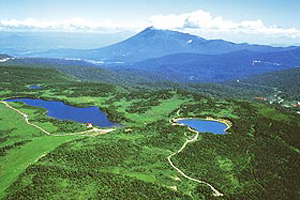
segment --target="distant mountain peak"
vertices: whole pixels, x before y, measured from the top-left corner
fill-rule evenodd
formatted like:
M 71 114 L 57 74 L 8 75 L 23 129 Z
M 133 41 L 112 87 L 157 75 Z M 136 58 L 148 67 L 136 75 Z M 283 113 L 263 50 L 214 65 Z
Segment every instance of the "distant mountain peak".
M 56 50 L 53 52 L 46 52 L 46 54 L 41 54 L 38 56 L 46 55 L 46 57 L 75 58 L 80 58 L 96 60 L 104 60 L 112 62 L 136 62 L 151 58 L 159 57 L 179 53 L 196 53 L 210 55 L 222 54 L 244 50 L 259 52 L 274 52 L 291 49 L 289 48 L 275 48 L 270 46 L 243 44 L 235 44 L 235 43 L 222 40 L 207 40 L 199 36 L 174 30 L 162 29 L 158 29 L 152 26 L 151 26 L 123 41 L 103 48 L 78 51 L 72 50 Z M 247 52 L 243 53 L 247 55 Z
M 150 30 L 154 30 L 157 29 L 153 27 L 155 26 L 150 26 L 145 29 L 148 30 L 146 29 Z
M 152 26 L 150 26 L 146 28 L 141 32 L 148 31 L 172 31 L 168 29 L 159 28 Z
M 159 32 L 170 31 L 172 30 L 164 29 L 155 28 L 154 26 L 150 26 L 146 28 L 139 33 L 138 34 L 142 33 L 155 32 Z
M 166 29 L 162 29 L 156 28 L 153 26 L 149 26 L 151 27 L 148 27 L 136 35 L 137 36 L 144 36 L 149 34 L 152 38 L 153 35 L 158 35 L 166 37 L 173 37 L 174 39 L 177 38 L 184 38 L 188 41 L 192 40 L 193 42 L 197 40 L 200 41 L 205 41 L 207 40 L 199 36 L 174 30 Z M 133 37 L 135 37 L 134 35 Z

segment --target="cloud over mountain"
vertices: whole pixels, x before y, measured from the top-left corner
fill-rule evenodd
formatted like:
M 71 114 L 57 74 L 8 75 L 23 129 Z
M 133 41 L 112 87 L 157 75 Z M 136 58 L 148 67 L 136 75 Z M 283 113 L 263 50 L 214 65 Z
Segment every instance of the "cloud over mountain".
M 76 32 L 87 32 L 110 33 L 114 33 L 127 30 L 134 32 L 138 32 L 143 29 L 149 26 L 154 26 L 155 28 L 176 30 L 193 34 L 210 39 L 221 39 L 228 40 L 239 43 L 246 42 L 263 44 L 296 45 L 300 44 L 300 29 L 291 27 L 289 28 L 284 28 L 274 25 L 267 25 L 260 19 L 254 20 L 234 21 L 226 19 L 220 16 L 214 16 L 209 12 L 202 10 L 198 10 L 193 12 L 175 15 L 176 14 L 164 15 L 155 15 L 136 23 L 131 22 L 125 23 L 114 22 L 109 20 L 100 20 L 90 21 L 83 18 L 79 17 L 57 21 L 45 21 L 32 18 L 28 18 L 21 20 L 12 19 L 6 20 L 0 20 L 0 31 L 53 31 Z
M 226 20 L 219 16 L 216 17 L 211 15 L 210 13 L 202 10 L 198 10 L 193 12 L 177 15 L 172 14 L 170 15 L 158 15 L 150 17 L 149 20 L 152 25 L 157 28 L 170 29 L 179 29 L 183 30 L 192 29 L 198 30 L 198 32 L 213 33 L 242 33 L 260 35 L 264 35 L 295 38 L 300 38 L 300 30 L 295 28 L 281 28 L 274 25 L 270 26 L 265 25 L 262 20 L 259 19 L 255 21 L 246 21 L 234 22 L 230 20 Z

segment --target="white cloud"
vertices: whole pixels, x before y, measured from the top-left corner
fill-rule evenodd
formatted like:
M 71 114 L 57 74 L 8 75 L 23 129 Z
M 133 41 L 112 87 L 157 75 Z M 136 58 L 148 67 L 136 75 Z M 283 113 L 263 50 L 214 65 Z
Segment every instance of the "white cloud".
M 17 20 L 13 19 L 9 20 L 0 20 L 0 30 L 13 31 L 68 31 L 72 32 L 77 31 L 84 31 L 107 32 L 112 32 L 122 30 L 129 30 L 136 29 L 136 25 L 132 24 L 122 24 L 114 23 L 108 20 L 103 21 L 99 22 L 95 22 L 89 21 L 79 17 L 63 20 L 59 21 L 39 21 L 33 18 L 27 18 L 23 20 Z
M 156 15 L 151 17 L 143 22 L 140 18 L 138 23 L 134 22 L 128 23 L 118 23 L 107 20 L 101 21 L 90 21 L 79 17 L 57 21 L 44 21 L 31 18 L 27 18 L 23 20 L 18 20 L 14 19 L 8 20 L 0 20 L 0 31 L 58 31 L 81 32 L 89 32 L 112 33 L 127 30 L 134 32 L 140 31 L 148 26 L 153 26 L 157 28 L 176 30 L 198 35 L 210 39 L 223 39 L 235 42 L 245 42 L 265 44 L 290 44 L 288 45 L 300 44 L 300 30 L 296 28 L 283 28 L 272 25 L 267 25 L 260 19 L 255 20 L 235 21 L 225 19 L 220 16 L 214 16 L 208 12 L 202 10 L 198 10 L 193 12 L 176 15 Z
M 158 15 L 150 17 L 149 21 L 153 26 L 157 28 L 182 30 L 188 32 L 195 32 L 208 34 L 209 33 L 219 33 L 220 35 L 224 33 L 231 33 L 235 34 L 239 33 L 257 35 L 266 35 L 274 37 L 281 37 L 300 38 L 300 30 L 295 28 L 281 28 L 274 26 L 268 26 L 264 24 L 262 20 L 259 19 L 255 21 L 245 21 L 235 22 L 228 20 L 224 20 L 221 16 L 214 17 L 208 12 L 201 10 L 199 10 L 194 12 L 177 15 Z

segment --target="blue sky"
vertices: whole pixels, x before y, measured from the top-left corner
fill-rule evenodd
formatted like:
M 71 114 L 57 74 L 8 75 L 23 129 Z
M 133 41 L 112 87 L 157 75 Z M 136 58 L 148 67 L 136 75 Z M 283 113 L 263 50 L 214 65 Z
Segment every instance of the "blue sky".
M 109 1 L 95 0 L 12 0 L 0 0 L 0 30 L 34 30 L 43 29 L 77 31 L 91 30 L 98 31 L 105 31 L 129 29 L 138 31 L 150 25 L 154 25 L 160 28 L 173 29 L 200 35 L 205 37 L 220 38 L 231 40 L 235 40 L 239 38 L 237 42 L 249 41 L 253 43 L 300 43 L 300 23 L 300 5 L 299 0 L 252 0 L 248 1 L 240 0 L 132 0 L 111 0 Z M 192 21 L 183 25 L 180 20 L 192 19 Z M 171 19 L 173 26 L 168 25 Z M 206 21 L 212 25 L 205 24 Z M 210 19 L 206 14 L 210 14 Z M 260 39 L 256 38 L 261 35 Z

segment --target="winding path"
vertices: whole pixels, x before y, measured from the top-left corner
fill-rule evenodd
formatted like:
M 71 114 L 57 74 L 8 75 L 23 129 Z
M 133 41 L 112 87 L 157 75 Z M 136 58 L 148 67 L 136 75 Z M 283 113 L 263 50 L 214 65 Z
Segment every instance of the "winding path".
M 185 143 L 183 145 L 178 151 L 173 153 L 169 156 L 167 158 L 171 166 L 179 173 L 186 178 L 192 181 L 198 182 L 198 183 L 207 185 L 208 186 L 212 189 L 214 193 L 212 194 L 215 196 L 225 196 L 217 190 L 210 184 L 204 181 L 203 181 L 190 177 L 187 175 L 177 167 L 174 164 L 171 159 L 171 158 L 185 149 L 185 148 L 188 144 L 197 140 L 199 136 L 199 132 L 189 128 L 189 130 L 197 134 L 191 139 L 187 139 Z M 5 106 L 15 111 L 24 117 L 25 121 L 28 125 L 34 126 L 36 128 L 40 130 L 47 135 L 55 136 L 59 136 L 74 135 L 83 134 L 91 132 L 98 132 L 104 134 L 110 132 L 115 130 L 113 129 L 109 129 L 103 130 L 95 128 L 85 131 L 76 133 L 62 134 L 64 135 L 51 134 L 47 131 L 39 126 L 29 122 L 28 115 L 15 108 L 11 106 L 6 102 L 5 101 L 1 101 Z M 180 109 L 175 113 L 179 116 Z M 175 119 L 171 120 L 168 120 L 174 125 L 175 123 L 171 122 Z
M 47 135 L 51 135 L 49 132 L 42 128 L 34 124 L 29 122 L 28 115 L 11 106 L 6 102 L 4 101 L 1 102 L 7 107 L 17 112 L 24 117 L 25 121 L 28 125 L 35 126 L 33 127 L 37 128 Z
M 213 191 L 213 195 L 218 197 L 223 196 L 225 195 L 223 194 L 216 189 L 210 184 L 204 181 L 193 178 L 187 175 L 181 170 L 177 167 L 176 167 L 172 161 L 172 157 L 184 150 L 186 146 L 190 143 L 197 141 L 197 140 L 199 136 L 199 132 L 189 127 L 189 130 L 197 134 L 191 139 L 186 139 L 186 141 L 183 145 L 178 151 L 173 153 L 167 157 L 168 160 L 171 166 L 179 173 L 187 179 L 194 181 L 201 184 L 204 184 L 210 187 Z M 177 113 L 178 117 L 179 116 L 180 108 Z M 173 119 L 174 120 L 169 120 L 171 121 L 175 120 Z M 174 124 L 173 122 L 172 125 Z

